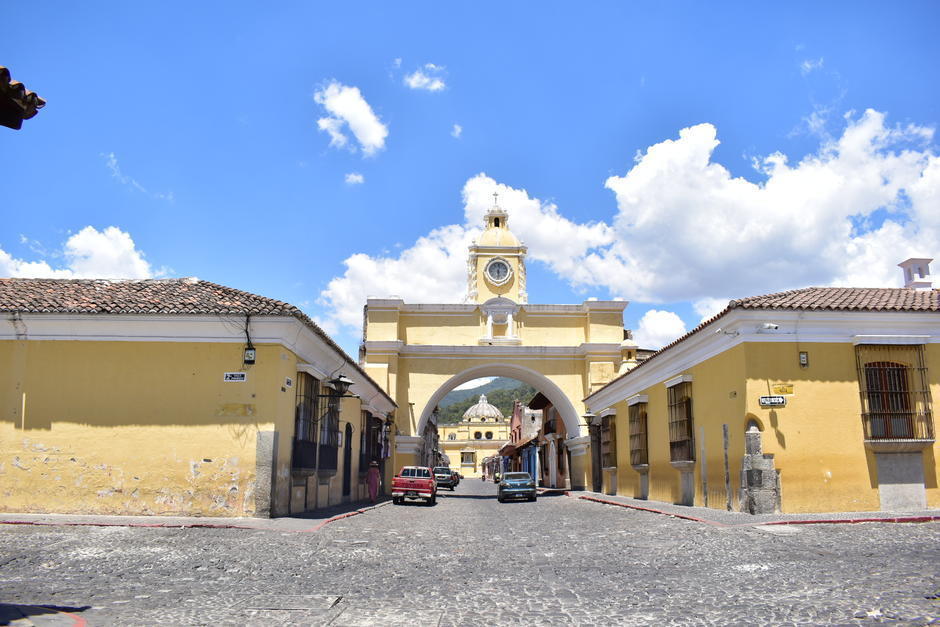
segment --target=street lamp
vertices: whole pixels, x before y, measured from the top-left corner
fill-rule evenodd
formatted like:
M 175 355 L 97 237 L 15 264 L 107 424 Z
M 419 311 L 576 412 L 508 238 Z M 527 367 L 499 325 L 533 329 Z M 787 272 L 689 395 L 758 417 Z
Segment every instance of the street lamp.
M 337 396 L 341 398 L 345 397 L 346 393 L 353 382 L 353 381 L 344 375 L 341 374 L 339 377 L 330 380 L 329 382 L 337 392 Z

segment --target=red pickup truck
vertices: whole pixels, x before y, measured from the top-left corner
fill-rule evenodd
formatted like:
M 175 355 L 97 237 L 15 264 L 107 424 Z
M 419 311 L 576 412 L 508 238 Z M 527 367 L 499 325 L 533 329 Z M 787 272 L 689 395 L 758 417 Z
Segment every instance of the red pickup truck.
M 392 496 L 394 505 L 401 504 L 407 499 L 422 499 L 429 505 L 435 505 L 436 499 L 437 485 L 432 471 L 429 467 L 411 466 L 404 466 L 392 480 Z

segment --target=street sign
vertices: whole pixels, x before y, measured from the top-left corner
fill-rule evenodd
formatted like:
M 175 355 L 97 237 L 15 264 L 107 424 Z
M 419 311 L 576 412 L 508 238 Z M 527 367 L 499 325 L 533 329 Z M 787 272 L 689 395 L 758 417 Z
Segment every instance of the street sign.
M 765 407 L 781 407 L 786 405 L 786 400 L 785 396 L 777 395 L 770 396 L 759 396 L 759 402 L 760 406 Z

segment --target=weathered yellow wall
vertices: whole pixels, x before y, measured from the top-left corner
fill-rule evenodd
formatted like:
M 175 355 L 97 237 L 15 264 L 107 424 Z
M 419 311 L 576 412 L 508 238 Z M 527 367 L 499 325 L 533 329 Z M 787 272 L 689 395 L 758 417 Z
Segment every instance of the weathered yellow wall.
M 702 483 L 702 431 L 707 450 L 705 461 L 707 472 L 708 506 L 724 509 L 726 501 L 722 424 L 729 424 L 729 465 L 731 477 L 733 506 L 736 510 L 740 470 L 744 448 L 742 419 L 744 404 L 743 374 L 744 360 L 743 346 L 738 346 L 683 372 L 692 375 L 692 393 L 696 464 L 694 469 L 695 505 L 704 505 L 704 493 Z M 649 498 L 655 501 L 676 502 L 680 500 L 680 472 L 670 464 L 667 393 L 664 381 L 641 392 L 648 396 Z M 630 466 L 629 437 L 629 413 L 627 405 L 625 401 L 617 403 L 618 479 L 618 493 L 628 496 L 640 496 L 640 475 Z
M 875 456 L 864 447 L 854 345 L 846 343 L 744 343 L 685 371 L 692 376 L 693 415 L 696 442 L 695 505 L 705 505 L 702 487 L 702 427 L 707 453 L 708 506 L 723 509 L 726 501 L 722 443 L 722 423 L 730 426 L 729 461 L 733 509 L 737 510 L 744 442 L 743 435 L 748 421 L 756 418 L 762 430 L 763 452 L 773 454 L 776 469 L 780 471 L 783 512 L 867 511 L 880 509 Z M 669 464 L 668 412 L 665 386 L 661 383 L 640 392 L 649 396 L 648 409 L 650 500 L 676 503 L 679 498 L 679 472 Z M 627 496 L 639 496 L 639 475 L 629 464 L 629 412 L 625 401 L 617 403 L 618 493 Z M 924 470 L 928 507 L 940 507 L 937 460 L 940 456 L 940 447 L 936 444 L 924 452 Z M 787 406 L 773 409 L 759 407 L 759 396 L 775 394 L 771 386 L 776 383 L 793 383 L 793 395 L 787 396 Z M 926 353 L 932 398 L 940 394 L 940 345 L 927 345 Z M 809 351 L 809 368 L 801 368 L 797 360 L 800 349 Z
M 417 345 L 475 345 L 485 333 L 485 329 L 481 322 L 481 316 L 478 312 L 473 315 L 446 316 L 442 315 L 425 315 L 419 316 L 403 314 L 401 327 L 402 335 L 399 339 L 408 344 Z
M 277 429 L 280 437 L 278 474 L 289 467 L 295 390 L 284 387 L 285 376 L 294 376 L 295 359 L 279 346 L 258 346 L 257 364 L 248 368 L 248 380 L 243 383 L 224 383 L 223 373 L 243 369 L 241 344 L 47 341 L 0 341 L 0 362 L 4 376 L 0 388 L 0 509 L 11 511 L 232 516 L 253 515 L 257 432 Z M 287 494 L 278 481 L 278 499 L 286 507 Z
M 522 311 L 519 316 L 519 328 L 517 332 L 524 346 L 576 346 L 586 341 L 585 336 L 585 318 L 581 315 L 529 315 Z
M 933 447 L 924 451 L 924 467 L 927 504 L 929 508 L 940 508 L 940 434 L 938 430 L 937 408 L 940 403 L 940 344 L 928 344 L 925 351 L 926 364 L 929 376 L 930 390 L 933 406 L 934 433 L 935 441 Z
M 367 330 L 367 339 L 371 341 L 389 341 L 399 339 L 399 311 L 392 309 L 378 309 L 374 307 L 368 309 Z
M 586 341 L 594 343 L 620 343 L 623 339 L 623 315 L 622 311 L 607 312 L 593 311 L 589 314 Z
M 776 467 L 780 469 L 784 511 L 800 512 L 817 511 L 856 511 L 879 510 L 880 504 L 875 456 L 864 447 L 860 397 L 854 346 L 847 343 L 820 343 L 807 345 L 763 343 L 748 345 L 748 376 L 747 413 L 760 419 L 764 427 L 764 453 L 774 453 Z M 940 495 L 937 488 L 937 445 L 924 453 L 924 473 L 929 507 L 940 505 Z M 781 382 L 794 384 L 794 394 L 787 397 L 786 407 L 771 410 L 759 407 L 758 396 L 771 394 L 770 385 Z M 927 345 L 926 355 L 932 398 L 937 399 L 940 345 Z M 797 364 L 799 350 L 809 351 L 809 367 L 804 369 Z

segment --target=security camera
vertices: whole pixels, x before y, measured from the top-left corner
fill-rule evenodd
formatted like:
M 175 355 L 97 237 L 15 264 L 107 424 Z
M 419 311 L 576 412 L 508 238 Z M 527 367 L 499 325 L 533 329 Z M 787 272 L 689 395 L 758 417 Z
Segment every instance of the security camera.
M 779 329 L 779 325 L 774 323 L 769 322 L 765 322 L 762 326 L 764 330 L 775 330 Z

